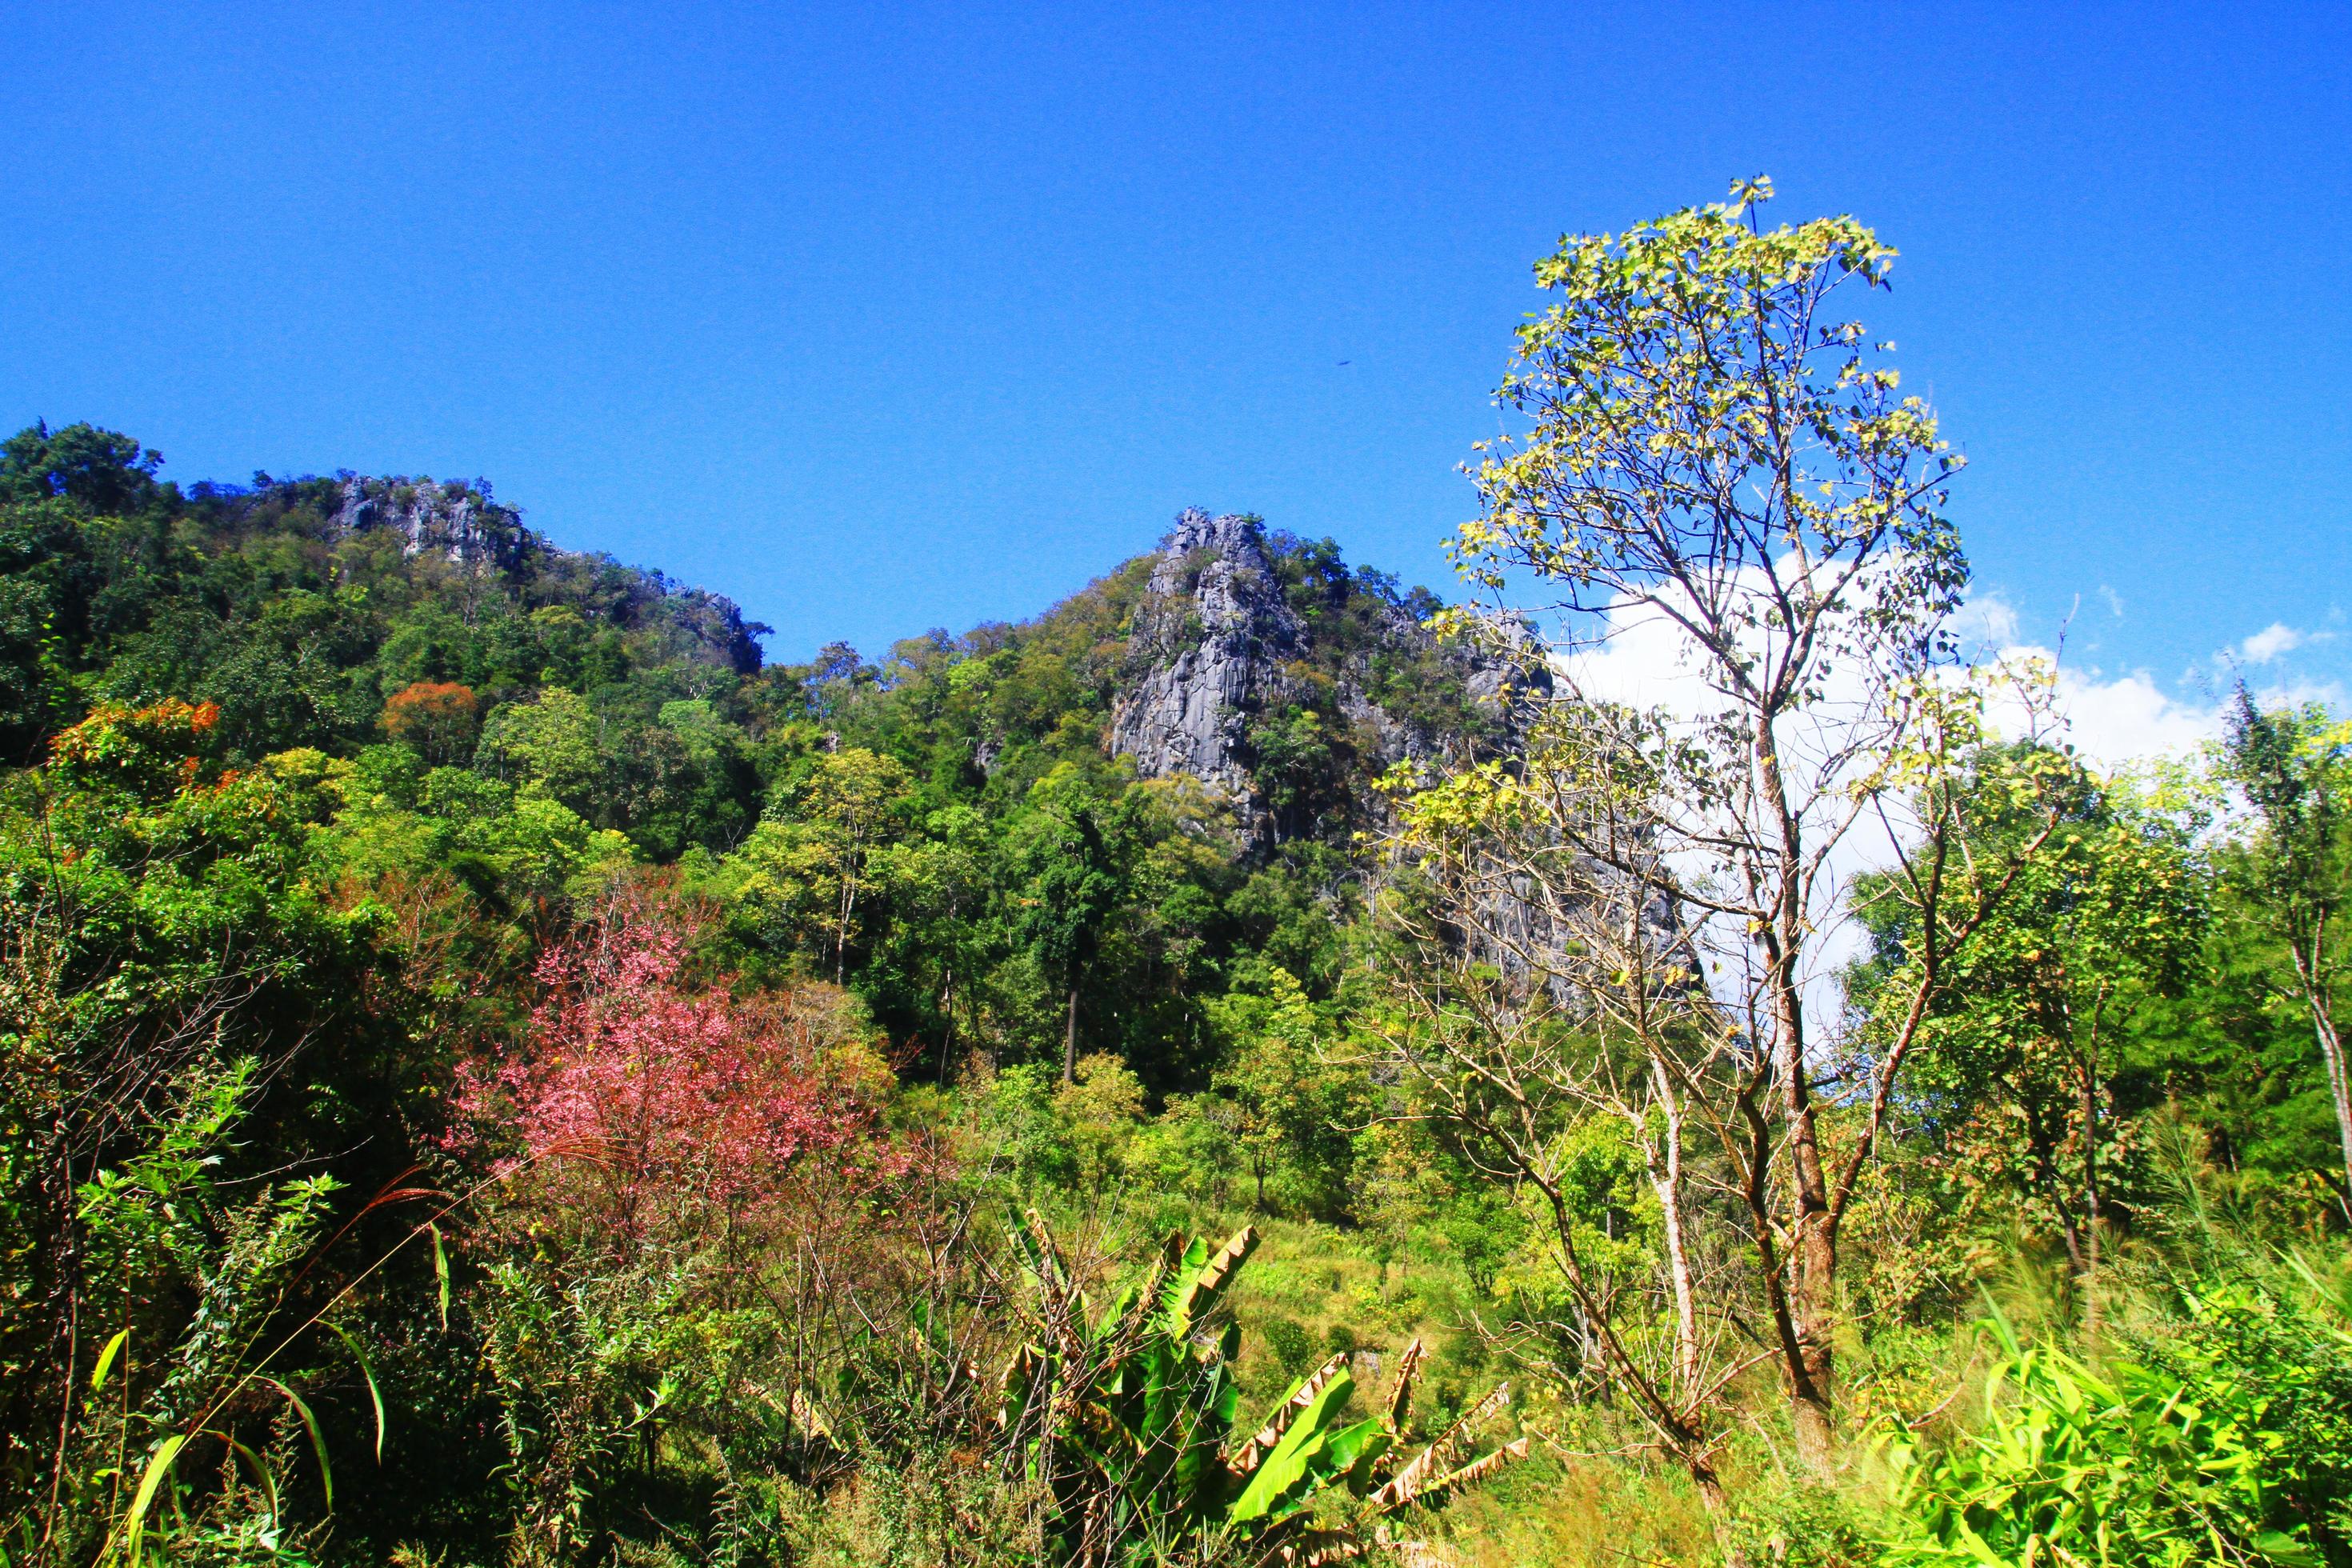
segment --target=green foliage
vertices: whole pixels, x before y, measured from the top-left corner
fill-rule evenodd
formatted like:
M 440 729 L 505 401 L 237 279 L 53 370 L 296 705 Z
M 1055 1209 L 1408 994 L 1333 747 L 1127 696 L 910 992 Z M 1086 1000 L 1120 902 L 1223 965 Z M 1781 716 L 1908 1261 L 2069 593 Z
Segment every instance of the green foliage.
M 1276 1553 L 1360 1554 L 1374 1520 L 1413 1504 L 1430 1508 L 1527 1451 L 1524 1440 L 1465 1465 L 1454 1463 L 1475 1421 L 1500 1407 L 1501 1390 L 1410 1462 L 1391 1462 L 1418 1360 L 1418 1346 L 1406 1352 L 1385 1414 L 1343 1421 L 1355 1385 L 1343 1354 L 1298 1377 L 1265 1423 L 1245 1439 L 1236 1423 L 1240 1396 L 1232 1364 L 1239 1350 L 1240 1329 L 1220 1309 L 1260 1237 L 1248 1226 L 1213 1251 L 1203 1239 L 1171 1237 L 1149 1277 L 1119 1292 L 1097 1314 L 1073 1289 L 1061 1252 L 1034 1214 L 1015 1228 L 1034 1296 L 1032 1339 L 1004 1371 L 1002 1426 L 1041 1499 L 1047 1560 L 1059 1563 L 1150 1563 L 1236 1552 L 1245 1561 L 1273 1561 Z
M 1779 1482 L 1764 1480 L 1743 1498 L 1727 1532 L 1731 1546 L 1751 1562 L 1768 1562 L 1779 1568 L 1864 1568 L 1880 1562 L 1880 1550 L 1871 1539 L 1861 1500 L 1847 1491 L 1815 1481 L 1800 1479 Z
M 1691 591 L 1708 620 L 1723 615 L 1763 636 L 1774 623 L 1752 605 L 1738 575 L 1790 549 L 1813 563 L 1780 585 L 1782 636 L 1854 617 L 1843 648 L 1867 626 L 1889 658 L 1937 633 L 1937 616 L 1958 605 L 1968 570 L 1950 526 L 1939 514 L 1944 481 L 1961 468 L 1921 400 L 1898 395 L 1899 375 L 1857 321 L 1833 320 L 1842 289 L 1885 288 L 1895 251 L 1850 216 L 1763 229 L 1769 180 L 1738 181 L 1728 202 L 1685 208 L 1614 234 L 1572 236 L 1536 266 L 1537 281 L 1559 300 L 1520 328 L 1518 362 L 1499 395 L 1537 422 L 1529 437 L 1491 443 L 1477 472 L 1486 515 L 1460 528 L 1452 547 L 1474 580 L 1499 589 L 1507 564 L 1519 563 L 1587 608 L 1606 608 L 1618 592 Z M 1786 690 L 1753 693 L 1775 703 L 1805 701 L 1811 658 L 1757 668 Z M 1867 600 L 1847 593 L 1852 567 L 1884 548 L 1900 554 Z M 1782 443 L 1802 433 L 1801 458 Z
M 2103 1206 L 2134 1206 L 2146 1197 L 2149 1180 L 2136 1117 L 2160 1102 L 2168 1085 L 2144 1044 L 2147 1029 L 2189 982 L 2206 929 L 2213 889 L 2189 820 L 2135 798 L 2127 784 L 2099 780 L 2073 759 L 2042 747 L 1980 747 L 1936 805 L 1960 824 L 1972 850 L 1966 865 L 1941 871 L 1963 904 L 1983 901 L 1992 911 L 1948 964 L 1930 998 L 1908 1076 L 1940 1173 L 1964 1216 L 1993 1209 L 2022 1218 L 2040 1237 L 2061 1237 L 2078 1271 L 2095 1259 Z M 1849 978 L 1849 993 L 1872 1009 L 1874 1037 L 1895 1038 L 1917 993 L 1926 942 L 1916 902 L 1898 896 L 1929 873 L 1917 857 L 1905 871 L 1864 883 L 1858 899 L 1878 939 L 1875 961 Z
M 289 1310 L 289 1295 L 318 1247 L 339 1184 L 323 1174 L 270 1184 L 241 1194 L 220 1179 L 221 1156 L 256 1097 L 259 1064 L 249 1058 L 189 1067 L 127 1139 L 120 1165 L 100 1167 L 78 1193 L 75 1215 L 89 1276 L 88 1321 L 112 1329 L 55 1431 L 52 1496 L 45 1510 L 25 1510 L 7 1521 L 0 1544 L 45 1537 L 59 1560 L 301 1562 L 334 1509 L 334 1475 L 325 1435 L 282 1360 L 289 1342 L 309 1326 Z M 209 1484 L 199 1467 L 209 1461 L 220 1474 Z
M 2352 1196 L 2352 1069 L 2336 1019 L 2344 968 L 2340 934 L 2334 927 L 2352 870 L 2352 729 L 2315 705 L 2300 712 L 2260 713 L 2242 684 L 2220 770 L 2250 806 L 2255 829 L 2231 867 L 2246 893 L 2246 912 L 2276 946 L 2284 949 L 2284 971 L 2270 986 L 2277 999 L 2301 1014 L 2316 1037 L 2336 1121 L 2345 1196 Z
M 1358 1132 L 1372 1117 L 1374 1095 L 1361 1069 L 1339 1059 L 1338 1007 L 1315 1005 L 1287 971 L 1271 969 L 1267 995 L 1235 993 L 1212 1005 L 1211 1017 L 1230 1042 L 1213 1087 L 1230 1108 L 1236 1141 L 1248 1161 L 1255 1207 L 1267 1210 L 1269 1181 L 1279 1209 L 1330 1219 L 1348 1217 L 1354 1190 Z
M 1266 1317 L 1259 1325 L 1259 1332 L 1276 1364 L 1292 1378 L 1302 1376 L 1319 1357 L 1315 1339 L 1305 1327 L 1293 1319 L 1277 1315 Z
M 723 600 L 550 545 L 480 486 L 415 480 L 275 480 L 181 490 L 154 480 L 155 458 L 127 437 L 79 427 L 26 432 L 10 447 L 0 492 L 0 746 L 27 763 L 100 700 L 131 711 L 175 700 L 216 712 L 205 760 L 247 770 L 300 755 L 320 882 L 369 887 L 394 908 L 433 907 L 417 934 L 465 945 L 508 974 L 547 920 L 634 861 L 678 862 L 688 885 L 730 903 L 726 962 L 765 978 L 821 973 L 854 989 L 929 1076 L 950 1077 L 974 1049 L 1004 1062 L 1107 1051 L 1127 1059 L 1154 1100 L 1207 1089 L 1220 1043 L 1204 1004 L 1280 966 L 1322 1005 L 1339 983 L 1357 871 L 1344 847 L 1364 795 L 1360 742 L 1330 699 L 1335 679 L 1384 659 L 1381 701 L 1433 735 L 1472 724 L 1473 708 L 1434 689 L 1458 678 L 1414 626 L 1436 604 L 1341 562 L 1330 542 L 1271 541 L 1282 590 L 1314 633 L 1292 750 L 1270 732 L 1265 768 L 1295 842 L 1265 858 L 1197 790 L 1134 779 L 1103 752 L 1150 558 L 1132 563 L 1031 623 L 908 639 L 877 665 L 835 646 L 804 665 L 761 668 L 750 626 Z
M 98 513 L 122 514 L 138 511 L 159 496 L 154 477 L 163 461 L 162 455 L 127 437 L 80 422 L 52 432 L 43 421 L 10 437 L 0 448 L 0 496 L 11 500 L 66 499 Z
M 1906 1434 L 1894 1439 L 1898 1526 L 1886 1542 L 1887 1564 L 2211 1562 L 2340 1563 L 2352 1556 L 2342 1484 L 2352 1421 L 2342 1395 L 2352 1384 L 2352 1341 L 2292 1331 L 2274 1321 L 2275 1307 L 2216 1300 L 2196 1302 L 2189 1329 L 2146 1359 L 2114 1359 L 2097 1372 L 2063 1351 L 2023 1344 L 2000 1319 L 1988 1324 L 2001 1353 L 1987 1387 L 1983 1425 L 1938 1451 L 1924 1451 Z

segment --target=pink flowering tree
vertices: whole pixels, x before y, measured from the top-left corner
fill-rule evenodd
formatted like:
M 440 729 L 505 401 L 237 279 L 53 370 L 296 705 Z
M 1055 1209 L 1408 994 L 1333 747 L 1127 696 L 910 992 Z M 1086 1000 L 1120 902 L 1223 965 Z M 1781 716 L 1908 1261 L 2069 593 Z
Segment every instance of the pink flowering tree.
M 656 886 L 617 891 L 601 915 L 538 963 L 539 999 L 525 1037 L 467 1078 L 458 1104 L 470 1139 L 498 1167 L 467 1251 L 476 1265 L 467 1300 L 524 1509 L 517 1562 L 571 1562 L 596 1534 L 598 1499 L 625 1499 L 656 1433 L 677 1427 L 753 1464 L 824 1441 L 809 1409 L 837 1362 L 845 1300 L 890 1256 L 886 1229 L 914 1164 L 877 1125 L 890 1078 L 849 997 L 822 984 L 739 996 L 723 975 L 697 974 L 691 957 L 698 917 Z
M 536 968 L 541 994 L 525 1047 L 474 1076 L 461 1103 L 477 1128 L 503 1126 L 504 1169 L 530 1173 L 523 1187 L 552 1198 L 568 1231 L 604 1232 L 604 1241 L 624 1247 L 642 1242 L 651 1231 L 723 1219 L 731 1225 L 802 1188 L 819 1163 L 829 1177 L 878 1169 L 877 1152 L 864 1136 L 887 1075 L 841 994 L 826 986 L 738 997 L 720 976 L 696 985 L 688 974 L 688 924 L 675 909 L 644 898 L 617 898 L 585 936 L 550 950 Z

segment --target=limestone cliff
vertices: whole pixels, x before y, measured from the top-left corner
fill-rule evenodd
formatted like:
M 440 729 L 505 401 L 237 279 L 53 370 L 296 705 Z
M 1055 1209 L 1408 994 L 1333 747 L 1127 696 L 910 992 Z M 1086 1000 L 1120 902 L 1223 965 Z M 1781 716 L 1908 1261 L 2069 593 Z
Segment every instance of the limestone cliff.
M 402 537 L 404 552 L 412 557 L 430 552 L 445 555 L 451 563 L 511 568 L 533 542 L 516 510 L 491 501 L 482 486 L 403 478 L 371 478 L 347 474 L 341 478 L 335 524 L 351 532 L 387 529 Z
M 379 532 L 398 538 L 404 556 L 438 558 L 467 573 L 500 575 L 528 601 L 547 599 L 541 589 L 552 582 L 566 584 L 599 622 L 623 627 L 665 626 L 667 654 L 689 661 L 724 664 L 745 675 L 761 667 L 758 638 L 772 628 L 747 620 L 735 602 L 716 594 L 675 584 L 660 573 L 625 566 L 604 555 L 559 550 L 524 524 L 520 511 L 492 500 L 486 480 L 469 484 L 421 478 L 362 476 L 345 472 L 335 479 L 330 527 L 343 534 Z
M 1226 798 L 1247 834 L 1263 842 L 1278 841 L 1377 812 L 1368 783 L 1395 762 L 1506 751 L 1516 742 L 1529 705 L 1549 691 L 1540 664 L 1518 665 L 1437 641 L 1422 623 L 1436 604 L 1424 594 L 1399 595 L 1392 578 L 1339 566 L 1335 547 L 1272 535 L 1255 517 L 1185 511 L 1163 542 L 1130 626 L 1126 670 L 1113 714 L 1111 746 L 1145 777 L 1193 776 Z

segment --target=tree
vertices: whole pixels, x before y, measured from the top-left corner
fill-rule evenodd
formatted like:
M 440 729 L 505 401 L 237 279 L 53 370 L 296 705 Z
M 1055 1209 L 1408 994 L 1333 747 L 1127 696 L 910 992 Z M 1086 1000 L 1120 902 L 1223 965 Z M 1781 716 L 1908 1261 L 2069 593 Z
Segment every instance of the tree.
M 1265 1212 L 1267 1178 L 1286 1171 L 1293 1176 L 1310 1213 L 1326 1219 L 1343 1216 L 1351 1194 L 1355 1125 L 1370 1121 L 1373 1109 L 1360 1074 L 1327 1057 L 1324 1046 L 1331 1028 L 1289 973 L 1274 968 L 1266 997 L 1234 994 L 1211 1002 L 1209 1011 L 1231 1041 L 1213 1085 L 1231 1108 L 1238 1142 L 1249 1160 L 1255 1209 Z
M 1106 925 L 1129 899 L 1132 858 L 1128 841 L 1132 811 L 1124 801 L 1106 802 L 1065 765 L 1040 782 L 1032 794 L 1037 808 L 1024 826 L 1013 853 L 1017 882 L 1011 923 L 1015 938 L 1066 994 L 1062 1079 L 1075 1083 L 1078 1056 L 1079 987 L 1100 949 Z
M 382 724 L 388 738 L 410 745 L 430 763 L 443 764 L 458 763 L 469 755 L 478 725 L 478 704 L 475 691 L 460 683 L 420 681 L 410 684 L 386 700 Z
M 739 995 L 727 973 L 693 974 L 687 961 L 697 936 L 694 913 L 642 887 L 608 899 L 573 938 L 542 955 L 529 1033 L 467 1077 L 458 1102 L 495 1177 L 467 1243 L 485 1276 L 468 1297 L 486 1380 L 499 1405 L 520 1524 L 509 1553 L 515 1562 L 566 1562 L 623 1500 L 639 1466 L 630 1436 L 657 1409 L 665 1425 L 712 1444 L 756 1446 L 771 1463 L 790 1433 L 790 1412 L 847 1391 L 819 1383 L 812 1360 L 820 1318 L 807 1304 L 811 1255 L 841 1268 L 844 1252 L 824 1246 L 827 1231 L 847 1223 L 868 1247 L 893 1204 L 872 1201 L 903 1168 L 880 1147 L 876 1112 L 890 1080 L 854 1002 L 823 982 Z M 763 1312 L 752 1303 L 798 1299 L 791 1308 Z
M 223 769 L 217 710 L 172 700 L 135 710 L 103 704 L 56 738 L 50 766 L 17 780 L 0 807 L 0 1508 L 44 1561 L 94 1561 L 99 1542 L 73 1543 L 74 1516 L 117 1528 L 129 1491 L 70 1484 L 154 1442 L 160 1477 L 181 1449 L 249 1421 L 256 1360 L 333 1289 L 343 1262 L 315 1247 L 333 1192 L 390 1190 L 435 1119 L 436 1037 L 385 936 L 382 906 L 338 904 L 312 879 L 310 823 L 320 798 L 266 769 Z M 88 1396 L 88 1365 L 110 1331 L 128 1336 L 106 1397 Z M 373 1245 L 396 1219 L 354 1214 L 342 1233 Z M 189 1514 L 209 1506 L 200 1487 L 185 1499 Z
M 1590 1359 L 1582 1373 L 1621 1391 L 1666 1455 L 1688 1474 L 1722 1535 L 1730 1522 L 1717 1458 L 1724 1434 L 1718 1397 L 1755 1358 L 1732 1352 L 1739 1294 L 1709 1277 L 1697 1243 L 1690 1123 L 1710 1111 L 1726 1145 L 1725 1168 L 1759 1181 L 1752 1158 L 1743 1173 L 1739 1138 L 1755 1121 L 1726 1111 L 1756 1109 L 1751 1052 L 1697 977 L 1696 930 L 1657 847 L 1653 801 L 1663 784 L 1643 745 L 1630 743 L 1633 714 L 1601 706 L 1559 708 L 1538 720 L 1522 764 L 1482 763 L 1405 795 L 1392 842 L 1402 873 L 1385 892 L 1389 922 L 1406 938 L 1408 962 L 1397 967 L 1399 1055 L 1414 1068 L 1419 1100 L 1474 1172 L 1539 1202 L 1568 1320 L 1543 1325 Z M 1630 1154 L 1658 1205 L 1657 1242 L 1646 1279 L 1629 1278 L 1628 1247 L 1594 1221 L 1591 1156 L 1598 1145 Z
M 97 513 L 123 514 L 142 507 L 159 489 L 154 478 L 163 456 L 130 437 L 80 422 L 52 431 L 43 420 L 10 437 L 0 448 L 0 497 L 15 500 L 67 498 Z
M 802 799 L 803 822 L 820 848 L 824 872 L 833 885 L 835 919 L 836 984 L 845 977 L 845 955 L 860 897 L 875 886 L 869 873 L 872 855 L 898 830 L 913 783 L 905 767 L 895 759 L 852 746 L 824 756 L 813 773 Z
M 565 689 L 552 687 L 542 689 L 532 701 L 503 704 L 490 713 L 483 728 L 477 764 L 491 774 L 515 783 L 535 782 L 575 810 L 589 801 L 600 778 L 599 719 L 585 699 Z
M 1907 1087 L 1940 1146 L 1939 1164 L 1967 1195 L 2006 1190 L 2059 1231 L 2085 1301 L 2086 1325 L 2096 1327 L 2098 1273 L 2114 1181 L 2129 1154 L 2113 1084 L 2138 1017 L 2151 1002 L 2179 991 L 2206 930 L 2208 880 L 2195 848 L 2193 824 L 2143 805 L 2126 788 L 2095 775 L 2069 754 L 2023 743 L 1983 747 L 1948 782 L 1949 803 L 1971 851 L 1954 877 L 1961 882 L 2007 881 L 2008 893 L 1969 945 L 1953 956 L 1934 985 Z M 1864 1029 L 1895 1030 L 1917 996 L 1924 944 L 1915 903 L 1903 898 L 1892 873 L 1863 883 L 1856 902 L 1876 938 L 1877 959 L 1854 972 L 1848 994 L 1872 1018 Z
M 2242 681 L 2224 748 L 2225 772 L 2252 810 L 2255 830 L 2246 870 L 2273 935 L 2287 949 L 2293 996 L 2307 1015 L 2324 1062 L 2336 1114 L 2345 1176 L 2343 1205 L 2352 1215 L 2352 1080 L 2333 1004 L 2343 956 L 2335 925 L 2352 866 L 2352 725 L 2334 721 L 2322 708 L 2262 713 Z
M 893 911 L 893 956 L 897 971 L 928 1000 L 933 998 L 941 1032 L 938 1059 L 940 1082 L 947 1079 L 956 1039 L 958 1005 L 971 1011 L 976 979 L 985 963 L 989 931 L 984 923 L 993 871 L 988 823 L 969 805 L 958 804 L 927 816 L 921 837 L 887 846 L 875 858 L 876 877 Z
M 1513 648 L 1531 624 L 1555 632 L 1564 698 L 1608 712 L 1606 644 L 1632 635 L 1661 639 L 1679 666 L 1678 700 L 1568 743 L 1631 748 L 1655 773 L 1631 854 L 1583 837 L 1570 846 L 1694 912 L 1689 932 L 1723 1013 L 1734 1069 L 1707 1098 L 1737 1158 L 1801 1448 L 1818 1465 L 1831 1453 L 1839 1226 L 1860 1166 L 1834 1172 L 1825 1158 L 1815 1086 L 1832 1046 L 1806 1009 L 1816 935 L 1837 921 L 1842 847 L 1863 824 L 1886 822 L 1922 769 L 1948 752 L 1934 731 L 1954 715 L 1935 678 L 1957 653 L 1947 622 L 1967 587 L 1968 565 L 1942 510 L 1961 461 L 1859 321 L 1840 317 L 1844 292 L 1885 288 L 1895 252 L 1850 216 L 1763 230 L 1764 181 L 1737 184 L 1729 202 L 1680 211 L 1615 236 L 1570 237 L 1536 271 L 1559 301 L 1519 330 L 1519 355 L 1498 396 L 1529 425 L 1484 448 L 1475 474 L 1485 505 L 1450 544 L 1461 573 L 1493 604 L 1455 622 Z M 1866 1152 L 1907 1038 L 1876 1064 Z
M 854 1006 L 821 983 L 796 992 L 735 997 L 723 977 L 696 986 L 686 973 L 690 921 L 643 896 L 610 899 L 581 937 L 549 950 L 535 967 L 541 993 L 528 1046 L 470 1079 L 460 1100 L 464 1110 L 513 1142 L 515 1165 L 562 1164 L 571 1202 L 560 1206 L 602 1245 L 624 1250 L 646 1244 L 646 1215 L 699 1204 L 736 1215 L 789 1183 L 797 1161 L 835 1149 L 861 1133 L 886 1069 L 861 1036 Z
M 76 696 L 71 681 L 72 653 L 87 633 L 90 600 L 102 577 L 91 557 L 89 530 L 70 502 L 50 500 L 0 504 L 0 752 L 14 763 L 36 761 L 47 736 L 76 715 Z
M 761 823 L 733 859 L 738 902 L 767 929 L 769 941 L 822 942 L 835 949 L 836 984 L 847 978 L 847 949 L 857 934 L 861 905 L 879 888 L 880 857 L 901 836 L 911 800 L 912 778 L 898 760 L 858 747 L 845 747 L 819 757 L 783 811 Z

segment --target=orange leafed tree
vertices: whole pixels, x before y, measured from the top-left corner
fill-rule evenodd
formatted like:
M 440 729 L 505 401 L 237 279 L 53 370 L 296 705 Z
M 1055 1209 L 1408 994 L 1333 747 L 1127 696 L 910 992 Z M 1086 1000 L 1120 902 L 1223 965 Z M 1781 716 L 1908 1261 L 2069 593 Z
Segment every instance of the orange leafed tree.
M 429 762 L 444 763 L 455 763 L 468 753 L 478 731 L 478 696 L 472 689 L 460 683 L 419 681 L 408 686 L 387 700 L 381 722 L 387 738 L 411 746 Z

